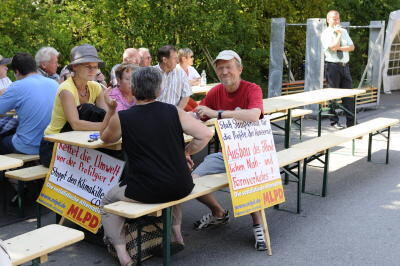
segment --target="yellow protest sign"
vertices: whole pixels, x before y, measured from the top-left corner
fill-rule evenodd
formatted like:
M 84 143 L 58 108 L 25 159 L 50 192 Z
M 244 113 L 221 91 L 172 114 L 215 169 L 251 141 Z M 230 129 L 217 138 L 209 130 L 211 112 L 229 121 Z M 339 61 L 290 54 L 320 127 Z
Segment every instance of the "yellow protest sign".
M 50 166 L 50 171 L 37 201 L 48 208 L 66 218 L 92 232 L 96 233 L 101 224 L 100 206 L 101 200 L 110 189 L 117 184 L 122 172 L 124 166 L 124 162 L 96 150 L 89 149 L 71 145 L 58 143 L 56 146 Z
M 272 132 L 268 117 L 266 117 L 256 122 L 251 122 L 239 121 L 232 119 L 223 119 L 215 122 L 216 128 L 222 146 L 222 150 L 230 188 L 233 207 L 235 217 L 246 215 L 277 204 L 284 203 L 285 199 Z

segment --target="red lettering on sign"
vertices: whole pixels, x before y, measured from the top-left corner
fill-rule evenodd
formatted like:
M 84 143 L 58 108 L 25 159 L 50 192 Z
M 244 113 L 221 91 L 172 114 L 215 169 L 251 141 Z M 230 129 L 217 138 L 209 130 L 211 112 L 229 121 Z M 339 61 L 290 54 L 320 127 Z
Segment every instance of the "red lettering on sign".
M 99 224 L 99 220 L 96 216 L 91 214 L 90 212 L 86 211 L 78 206 L 76 206 L 72 204 L 67 213 L 67 216 L 73 217 L 76 220 L 82 223 L 83 224 L 88 224 L 86 225 L 92 228 L 96 228 Z

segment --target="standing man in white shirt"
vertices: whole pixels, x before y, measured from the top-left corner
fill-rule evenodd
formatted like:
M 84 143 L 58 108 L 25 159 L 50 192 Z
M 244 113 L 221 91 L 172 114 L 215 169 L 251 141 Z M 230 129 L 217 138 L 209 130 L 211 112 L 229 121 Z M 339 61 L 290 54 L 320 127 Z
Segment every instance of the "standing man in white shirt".
M 325 55 L 326 69 L 326 76 L 329 88 L 341 88 L 352 89 L 352 79 L 349 66 L 349 52 L 354 51 L 355 47 L 347 31 L 340 26 L 340 16 L 339 12 L 335 10 L 330 10 L 327 15 L 327 21 L 328 27 L 322 32 L 321 39 Z M 331 122 L 331 126 L 340 129 L 344 127 L 339 124 L 339 118 L 334 107 L 330 106 Z M 355 103 L 354 98 L 350 97 L 342 98 L 343 105 L 348 111 L 353 112 L 355 108 Z M 346 118 L 346 126 L 349 127 L 354 125 L 354 115 L 345 112 Z
M 162 75 L 161 94 L 157 99 L 159 101 L 171 104 L 179 107 L 184 109 L 188 102 L 190 96 L 192 92 L 186 73 L 181 69 L 175 68 L 178 63 L 178 55 L 176 50 L 174 46 L 170 45 L 166 45 L 158 49 L 157 57 L 159 64 L 153 67 L 159 70 Z
M 8 69 L 7 65 L 11 63 L 12 59 L 13 58 L 4 58 L 4 57 L 0 55 L 0 94 L 1 96 L 12 82 L 7 76 L 7 73 Z

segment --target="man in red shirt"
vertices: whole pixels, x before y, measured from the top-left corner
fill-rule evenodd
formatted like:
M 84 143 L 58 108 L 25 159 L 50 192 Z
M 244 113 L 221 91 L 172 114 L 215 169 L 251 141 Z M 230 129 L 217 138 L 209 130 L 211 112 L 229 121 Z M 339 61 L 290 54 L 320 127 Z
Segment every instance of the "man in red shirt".
M 262 91 L 260 87 L 253 83 L 241 80 L 241 75 L 243 68 L 241 59 L 237 53 L 231 50 L 226 50 L 219 53 L 214 62 L 217 75 L 222 83 L 212 88 L 196 109 L 197 113 L 201 119 L 218 118 L 233 118 L 238 120 L 254 122 L 259 120 L 263 115 L 263 110 Z M 208 194 L 197 199 L 206 205 L 210 208 L 211 212 L 205 215 L 198 221 L 194 225 L 195 229 L 199 230 L 207 228 L 213 225 L 222 224 L 226 224 L 229 220 L 229 212 L 222 207 L 217 201 L 212 194 Z M 226 172 L 222 154 L 220 152 L 208 155 L 205 159 L 192 173 L 193 178 L 211 174 Z M 253 221 L 253 229 L 255 237 L 255 249 L 261 251 L 266 249 L 265 240 L 261 223 L 261 216 L 259 212 L 251 213 Z

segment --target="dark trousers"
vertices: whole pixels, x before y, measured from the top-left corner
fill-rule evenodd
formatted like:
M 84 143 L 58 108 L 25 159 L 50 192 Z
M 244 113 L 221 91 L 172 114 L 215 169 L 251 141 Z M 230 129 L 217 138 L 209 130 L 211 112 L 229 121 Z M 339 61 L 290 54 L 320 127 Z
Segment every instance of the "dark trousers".
M 337 88 L 352 89 L 352 79 L 349 66 L 347 63 L 345 66 L 338 64 L 326 62 L 326 77 L 328 84 L 328 88 Z M 342 98 L 342 102 L 343 106 L 348 110 L 353 113 L 355 106 L 355 101 L 353 97 L 346 97 Z M 336 112 L 335 108 L 335 104 L 330 104 L 330 108 L 329 113 L 333 115 L 330 118 L 332 124 L 339 123 L 339 118 Z M 354 116 L 345 112 L 346 120 L 346 126 L 349 127 L 354 125 Z
M 20 153 L 14 146 L 12 142 L 12 139 L 13 135 L 7 135 L 9 136 L 1 137 L 0 135 L 0 155 L 2 155 L 12 153 Z

